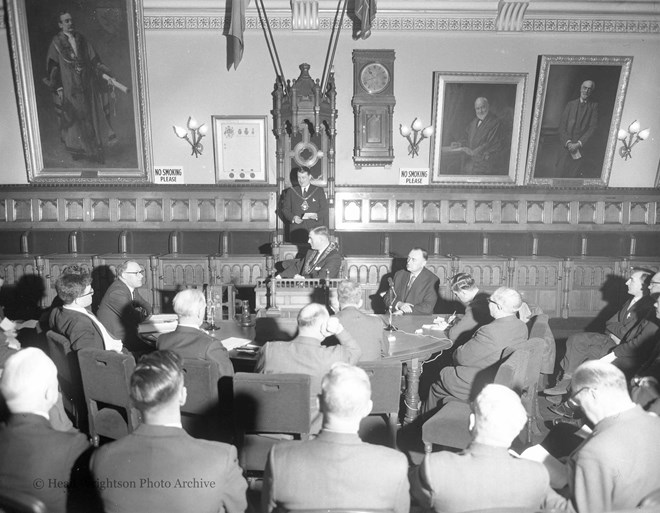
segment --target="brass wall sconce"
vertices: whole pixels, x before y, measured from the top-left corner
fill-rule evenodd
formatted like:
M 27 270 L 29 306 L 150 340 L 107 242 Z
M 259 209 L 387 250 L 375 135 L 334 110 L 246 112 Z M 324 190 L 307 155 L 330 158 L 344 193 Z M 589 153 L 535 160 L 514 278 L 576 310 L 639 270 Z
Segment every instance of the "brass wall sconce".
M 400 134 L 407 139 L 409 143 L 408 150 L 408 155 L 414 158 L 414 157 L 419 155 L 419 145 L 425 138 L 429 138 L 434 132 L 433 126 L 428 126 L 424 129 L 422 123 L 419 118 L 415 118 L 410 129 L 407 125 L 400 124 Z
M 173 126 L 173 130 L 178 137 L 187 141 L 191 145 L 192 149 L 191 155 L 195 155 L 196 158 L 201 155 L 204 148 L 200 141 L 208 132 L 208 127 L 204 124 L 200 125 L 198 121 L 192 117 L 188 117 L 187 130 L 179 126 Z
M 620 129 L 618 132 L 617 137 L 623 144 L 619 149 L 620 156 L 626 160 L 632 157 L 631 153 L 632 147 L 640 141 L 648 138 L 650 134 L 650 129 L 648 128 L 641 130 L 640 123 L 636 120 L 628 126 L 628 130 Z

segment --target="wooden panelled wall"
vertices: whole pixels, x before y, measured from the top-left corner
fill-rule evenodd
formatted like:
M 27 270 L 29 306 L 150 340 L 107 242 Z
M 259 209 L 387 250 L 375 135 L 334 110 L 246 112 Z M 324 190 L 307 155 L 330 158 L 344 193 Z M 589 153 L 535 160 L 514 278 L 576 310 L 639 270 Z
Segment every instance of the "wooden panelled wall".
M 512 188 L 450 188 L 338 187 L 332 200 L 336 234 L 352 232 L 375 232 L 383 234 L 384 243 L 377 255 L 345 255 L 344 275 L 365 285 L 365 305 L 372 305 L 372 298 L 392 268 L 388 237 L 404 231 L 429 232 L 434 242 L 428 266 L 440 277 L 442 300 L 452 300 L 445 283 L 450 276 L 459 271 L 471 272 L 486 291 L 507 284 L 521 291 L 529 301 L 539 304 L 550 316 L 594 316 L 606 305 L 602 287 L 611 278 L 625 276 L 632 265 L 660 270 L 660 254 L 636 256 L 636 237 L 655 236 L 660 225 L 660 194 L 654 190 L 606 189 L 601 190 Z M 44 279 L 43 305 L 49 305 L 55 295 L 54 284 L 63 267 L 76 262 L 93 270 L 99 294 L 111 280 L 116 264 L 129 258 L 136 259 L 147 271 L 145 289 L 157 312 L 163 306 L 163 296 L 181 287 L 227 282 L 253 286 L 269 274 L 273 261 L 293 254 L 296 248 L 275 244 L 271 260 L 256 250 L 251 254 L 233 254 L 225 242 L 222 254 L 189 254 L 171 238 L 169 252 L 133 254 L 119 236 L 117 253 L 103 254 L 80 253 L 76 247 L 77 233 L 88 231 L 129 231 L 139 235 L 140 230 L 160 230 L 174 233 L 187 230 L 222 233 L 224 240 L 230 232 L 276 232 L 276 187 L 142 187 L 54 187 L 5 187 L 0 193 L 0 230 L 46 232 L 53 237 L 68 238 L 69 253 L 33 254 L 25 236 L 20 248 L 0 248 L 0 276 L 5 276 L 8 286 L 17 285 L 24 275 L 35 275 Z M 442 256 L 438 251 L 443 232 L 481 233 L 483 240 L 482 255 Z M 534 239 L 529 255 L 489 255 L 489 234 L 530 233 Z M 538 255 L 538 238 L 548 233 L 582 237 L 581 251 L 574 255 Z M 624 255 L 596 256 L 589 254 L 589 236 L 595 234 L 629 237 Z

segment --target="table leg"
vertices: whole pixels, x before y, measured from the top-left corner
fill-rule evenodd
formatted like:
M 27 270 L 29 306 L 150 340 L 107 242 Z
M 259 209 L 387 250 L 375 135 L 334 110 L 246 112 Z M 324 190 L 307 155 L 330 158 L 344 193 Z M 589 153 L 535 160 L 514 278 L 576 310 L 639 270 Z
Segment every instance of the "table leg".
M 418 358 L 414 358 L 409 362 L 407 362 L 406 387 L 404 398 L 405 407 L 404 424 L 408 424 L 414 421 L 419 412 L 419 384 L 421 372 L 421 363 Z

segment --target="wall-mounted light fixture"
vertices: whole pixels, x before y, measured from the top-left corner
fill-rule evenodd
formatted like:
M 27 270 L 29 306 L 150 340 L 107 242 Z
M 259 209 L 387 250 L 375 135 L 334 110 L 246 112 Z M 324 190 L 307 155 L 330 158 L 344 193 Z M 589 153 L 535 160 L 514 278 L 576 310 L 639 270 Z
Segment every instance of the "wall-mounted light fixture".
M 204 148 L 200 141 L 208 132 L 208 127 L 204 124 L 200 125 L 198 121 L 192 117 L 188 117 L 187 130 L 179 126 L 173 126 L 174 131 L 177 136 L 178 137 L 187 141 L 191 145 L 192 149 L 191 155 L 195 155 L 196 158 L 201 155 Z
M 429 138 L 433 133 L 434 130 L 432 126 L 424 128 L 422 123 L 419 118 L 415 118 L 410 129 L 407 125 L 400 124 L 400 134 L 407 139 L 409 143 L 408 151 L 408 155 L 414 157 L 419 155 L 419 145 L 425 138 Z
M 618 131 L 617 138 L 622 141 L 623 145 L 619 149 L 620 156 L 626 160 L 632 157 L 631 152 L 632 147 L 640 141 L 647 139 L 650 134 L 650 129 L 648 128 L 641 130 L 640 123 L 636 120 L 628 126 L 628 130 L 621 129 Z

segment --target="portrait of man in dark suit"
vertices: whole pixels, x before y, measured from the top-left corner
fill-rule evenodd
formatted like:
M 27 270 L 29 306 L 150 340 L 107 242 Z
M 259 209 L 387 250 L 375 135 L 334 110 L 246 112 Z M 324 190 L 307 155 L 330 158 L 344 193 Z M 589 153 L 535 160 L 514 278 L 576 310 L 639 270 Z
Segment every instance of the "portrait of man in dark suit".
M 550 180 L 560 179 L 585 180 L 589 183 L 600 181 L 607 184 L 616 146 L 616 136 L 625 94 L 631 59 L 626 57 L 542 56 L 532 124 L 527 174 L 530 183 L 546 183 Z

